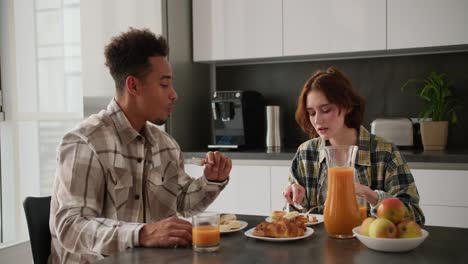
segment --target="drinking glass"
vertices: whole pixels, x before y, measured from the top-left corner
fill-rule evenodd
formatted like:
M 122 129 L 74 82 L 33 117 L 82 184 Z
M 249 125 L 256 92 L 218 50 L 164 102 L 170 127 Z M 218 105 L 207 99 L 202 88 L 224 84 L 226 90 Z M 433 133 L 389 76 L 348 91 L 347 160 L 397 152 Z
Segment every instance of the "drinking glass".
M 367 200 L 362 196 L 356 196 L 356 200 L 358 205 L 360 215 L 361 223 L 367 218 Z
M 220 232 L 219 230 L 220 214 L 216 212 L 203 212 L 193 216 L 192 219 L 192 239 L 193 249 L 198 252 L 211 252 L 215 251 L 219 249 L 220 241 Z

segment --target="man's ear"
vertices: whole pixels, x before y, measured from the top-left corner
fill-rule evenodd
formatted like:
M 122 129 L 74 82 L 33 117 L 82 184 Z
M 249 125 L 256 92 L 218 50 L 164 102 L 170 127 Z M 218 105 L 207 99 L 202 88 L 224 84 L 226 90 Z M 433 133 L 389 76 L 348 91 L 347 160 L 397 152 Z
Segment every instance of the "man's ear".
M 136 77 L 130 75 L 126 77 L 125 84 L 125 90 L 126 90 L 128 94 L 135 95 L 137 95 L 139 91 L 138 89 L 139 81 Z

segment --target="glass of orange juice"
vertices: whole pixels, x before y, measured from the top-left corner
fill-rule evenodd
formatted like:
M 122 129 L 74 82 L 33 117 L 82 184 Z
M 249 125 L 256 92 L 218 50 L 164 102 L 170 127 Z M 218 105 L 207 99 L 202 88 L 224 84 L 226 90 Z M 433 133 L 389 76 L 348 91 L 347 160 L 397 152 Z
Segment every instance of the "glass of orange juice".
M 211 252 L 215 251 L 219 249 L 220 241 L 220 232 L 219 230 L 220 214 L 216 212 L 203 212 L 193 216 L 192 219 L 192 241 L 193 249 L 198 252 Z
M 360 215 L 361 223 L 367 218 L 367 199 L 366 201 L 365 197 L 360 196 L 356 196 L 356 198 L 359 210 Z

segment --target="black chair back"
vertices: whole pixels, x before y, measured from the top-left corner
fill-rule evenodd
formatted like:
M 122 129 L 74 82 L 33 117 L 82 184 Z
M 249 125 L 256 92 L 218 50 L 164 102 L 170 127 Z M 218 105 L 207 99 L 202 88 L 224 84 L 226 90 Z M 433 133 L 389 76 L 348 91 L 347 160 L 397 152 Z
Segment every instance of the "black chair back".
M 40 264 L 47 263 L 48 258 L 50 254 L 51 242 L 51 236 L 49 228 L 49 220 L 50 208 L 51 196 L 45 197 L 28 197 L 24 200 L 23 205 L 26 217 L 30 240 L 33 258 L 35 264 Z

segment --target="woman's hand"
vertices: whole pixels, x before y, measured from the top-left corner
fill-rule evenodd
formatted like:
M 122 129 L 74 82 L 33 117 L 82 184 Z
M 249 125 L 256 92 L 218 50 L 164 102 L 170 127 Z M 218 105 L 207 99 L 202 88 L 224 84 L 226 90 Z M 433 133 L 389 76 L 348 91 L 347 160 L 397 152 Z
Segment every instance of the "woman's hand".
M 231 159 L 227 157 L 218 151 L 212 152 L 211 151 L 206 154 L 206 161 L 204 170 L 204 174 L 207 180 L 215 182 L 222 182 L 226 180 L 229 176 L 232 167 L 232 163 Z
M 285 190 L 283 191 L 283 195 L 289 204 L 293 204 L 298 203 L 300 204 L 303 200 L 305 195 L 305 188 L 300 185 L 295 183 L 287 186 Z
M 361 196 L 366 198 L 366 199 L 370 204 L 374 206 L 377 202 L 378 198 L 378 195 L 367 186 L 357 183 L 355 183 L 355 192 L 357 196 Z

